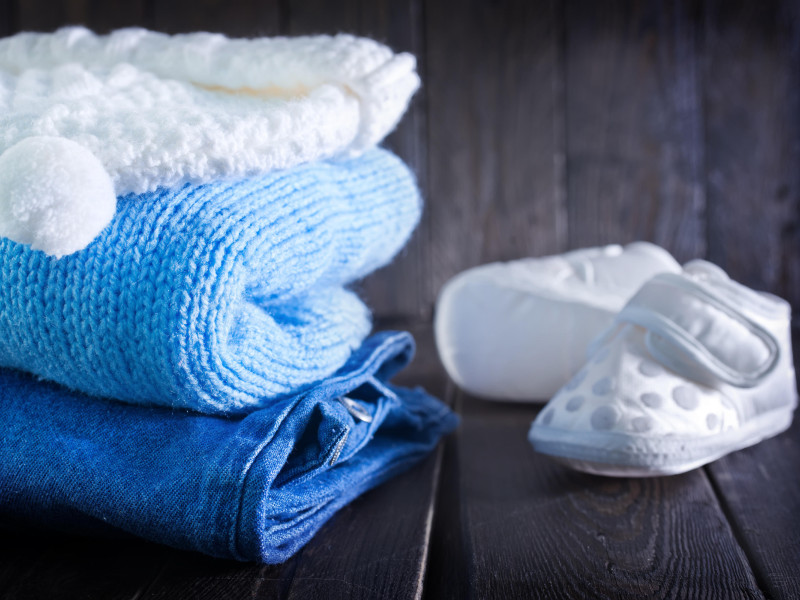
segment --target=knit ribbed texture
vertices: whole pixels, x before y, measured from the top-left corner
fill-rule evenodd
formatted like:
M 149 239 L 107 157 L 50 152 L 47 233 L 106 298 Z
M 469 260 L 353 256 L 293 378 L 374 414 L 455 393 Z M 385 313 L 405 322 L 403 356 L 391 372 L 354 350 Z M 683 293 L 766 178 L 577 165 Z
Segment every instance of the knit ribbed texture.
M 404 245 L 420 216 L 420 199 L 411 172 L 391 153 L 376 148 L 357 159 L 311 164 L 242 181 L 216 183 L 119 198 L 117 214 L 109 227 L 88 248 L 58 260 L 10 240 L 0 240 L 0 365 L 22 369 L 87 393 L 135 403 L 167 405 L 212 413 L 248 411 L 323 379 L 341 367 L 371 329 L 367 308 L 343 286 L 386 263 Z

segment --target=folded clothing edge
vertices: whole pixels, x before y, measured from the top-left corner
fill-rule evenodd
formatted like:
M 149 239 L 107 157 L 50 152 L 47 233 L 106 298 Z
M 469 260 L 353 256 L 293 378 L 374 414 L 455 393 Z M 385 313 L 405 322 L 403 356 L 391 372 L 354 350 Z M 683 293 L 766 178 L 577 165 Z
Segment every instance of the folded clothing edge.
M 16 521 L 75 532 L 122 531 L 166 545 L 224 558 L 271 563 L 282 562 L 303 546 L 336 511 L 356 497 L 417 462 L 434 448 L 440 437 L 454 428 L 458 418 L 443 404 L 420 389 L 410 390 L 390 385 L 384 380 L 410 361 L 414 341 L 408 333 L 384 332 L 371 336 L 336 375 L 308 391 L 239 419 L 116 403 L 79 394 L 15 371 L 0 370 L 3 380 L 0 430 L 6 446 L 0 453 L 0 512 Z M 351 395 L 368 416 L 364 421 L 353 415 L 339 398 Z M 77 409 L 84 414 L 66 414 Z
M 422 201 L 412 172 L 391 152 L 376 148 L 356 160 L 320 163 L 252 179 L 159 191 L 146 203 L 123 197 L 111 226 L 85 250 L 57 260 L 10 240 L 0 240 L 0 366 L 18 368 L 91 395 L 144 404 L 159 404 L 211 413 L 246 412 L 308 388 L 333 374 L 365 339 L 371 328 L 368 307 L 353 293 L 342 288 L 389 262 L 407 241 L 419 219 Z

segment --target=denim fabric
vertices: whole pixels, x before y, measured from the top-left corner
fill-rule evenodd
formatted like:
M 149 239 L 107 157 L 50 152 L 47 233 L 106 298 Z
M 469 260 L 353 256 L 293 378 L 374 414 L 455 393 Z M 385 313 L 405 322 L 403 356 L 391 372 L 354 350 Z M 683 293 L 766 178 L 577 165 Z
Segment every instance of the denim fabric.
M 130 405 L 87 396 L 8 368 L 0 371 L 0 517 L 19 526 L 32 524 L 76 531 L 96 531 L 111 528 L 179 548 L 199 551 L 213 556 L 276 563 L 285 560 L 305 544 L 338 508 L 422 458 L 456 423 L 456 416 L 444 405 L 420 389 L 408 390 L 385 382 L 411 359 L 414 341 L 407 333 L 383 332 L 368 339 L 335 375 L 301 394 L 285 398 L 243 417 L 220 417 L 158 407 Z M 367 421 L 353 416 L 367 412 Z
M 370 333 L 370 311 L 344 286 L 386 263 L 404 244 L 420 217 L 420 198 L 412 173 L 395 155 L 375 148 L 354 159 L 316 163 L 239 181 L 224 181 L 120 198 L 112 224 L 86 248 L 59 260 L 9 240 L 0 240 L 0 366 L 18 368 L 89 394 L 143 404 L 157 404 L 212 413 L 244 413 L 296 393 L 333 374 Z

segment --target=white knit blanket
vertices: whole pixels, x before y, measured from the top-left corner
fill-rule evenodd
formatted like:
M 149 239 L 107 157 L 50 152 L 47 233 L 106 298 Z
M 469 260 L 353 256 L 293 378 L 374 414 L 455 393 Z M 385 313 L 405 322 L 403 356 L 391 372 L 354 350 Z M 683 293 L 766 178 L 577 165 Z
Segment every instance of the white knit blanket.
M 419 83 L 413 55 L 395 53 L 377 42 L 346 35 L 287 38 L 233 39 L 217 34 L 197 33 L 171 36 L 142 29 L 123 29 L 101 37 L 84 28 L 71 27 L 49 34 L 21 33 L 0 42 L 0 234 L 58 256 L 83 248 L 114 216 L 115 196 L 190 183 L 201 183 L 229 177 L 249 176 L 334 156 L 353 156 L 376 144 L 397 124 Z

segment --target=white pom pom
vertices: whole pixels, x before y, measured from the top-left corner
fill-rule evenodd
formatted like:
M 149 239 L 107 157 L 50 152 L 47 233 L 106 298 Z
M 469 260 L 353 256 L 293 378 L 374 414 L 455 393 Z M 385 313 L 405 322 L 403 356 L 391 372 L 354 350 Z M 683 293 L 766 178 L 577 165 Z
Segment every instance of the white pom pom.
M 0 154 L 0 235 L 57 257 L 73 253 L 84 248 L 101 232 L 114 216 L 116 208 L 116 197 L 112 181 L 100 161 L 89 150 L 74 142 L 63 138 L 39 136 L 24 139 Z

